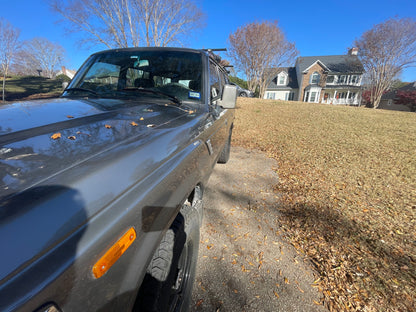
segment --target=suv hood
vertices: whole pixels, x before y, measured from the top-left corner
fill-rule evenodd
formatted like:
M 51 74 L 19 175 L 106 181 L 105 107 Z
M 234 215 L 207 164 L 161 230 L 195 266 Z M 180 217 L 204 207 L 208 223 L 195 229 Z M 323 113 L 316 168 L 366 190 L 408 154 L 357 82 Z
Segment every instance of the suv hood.
M 86 99 L 78 100 L 60 98 L 58 99 L 17 103 L 0 107 L 0 200 L 10 194 L 24 190 L 62 170 L 111 148 L 121 142 L 146 133 L 146 141 L 151 140 L 151 135 L 157 135 L 158 130 L 178 127 L 178 120 L 173 126 L 171 122 L 183 116 L 190 116 L 189 111 L 173 106 L 142 104 L 129 100 L 124 101 L 104 99 L 90 100 Z M 109 101 L 114 102 L 112 106 L 121 107 L 117 109 L 104 109 L 109 106 Z

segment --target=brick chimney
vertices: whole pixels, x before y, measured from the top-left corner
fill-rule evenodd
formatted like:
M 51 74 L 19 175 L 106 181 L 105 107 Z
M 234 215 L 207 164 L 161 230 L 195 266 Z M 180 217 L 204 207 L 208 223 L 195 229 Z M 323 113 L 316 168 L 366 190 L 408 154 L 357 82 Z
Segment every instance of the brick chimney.
M 356 48 L 352 48 L 348 51 L 348 55 L 358 55 L 358 48 L 354 47 Z

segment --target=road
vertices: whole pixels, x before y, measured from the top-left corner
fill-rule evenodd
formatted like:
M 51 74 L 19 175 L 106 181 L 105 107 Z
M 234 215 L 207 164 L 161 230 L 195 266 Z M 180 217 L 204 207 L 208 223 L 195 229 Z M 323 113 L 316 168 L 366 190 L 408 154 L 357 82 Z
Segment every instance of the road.
M 278 194 L 273 192 L 272 186 L 277 184 L 278 177 L 274 169 L 279 165 L 263 153 L 232 147 L 230 161 L 225 165 L 217 164 L 204 195 L 205 214 L 202 228 L 196 279 L 193 290 L 191 311 L 208 311 L 212 312 L 229 311 L 329 311 L 321 305 L 321 293 L 312 285 L 316 277 L 309 263 L 304 256 L 285 240 L 279 225 L 279 214 L 276 208 L 279 201 Z

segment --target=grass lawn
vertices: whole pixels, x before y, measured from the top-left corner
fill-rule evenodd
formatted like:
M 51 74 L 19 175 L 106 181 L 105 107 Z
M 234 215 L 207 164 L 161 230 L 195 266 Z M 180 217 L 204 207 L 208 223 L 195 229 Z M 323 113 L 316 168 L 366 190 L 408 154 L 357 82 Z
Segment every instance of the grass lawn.
M 296 249 L 307 257 L 313 263 L 320 276 L 313 286 L 319 288 L 324 296 L 324 304 L 334 311 L 416 311 L 416 113 L 410 113 L 305 103 L 250 99 L 239 99 L 232 144 L 264 151 L 279 162 L 278 174 L 281 180 L 274 188 L 281 198 L 276 207 L 281 213 L 281 228 Z
M 41 77 L 31 76 L 27 76 L 23 77 L 18 77 L 8 78 L 6 81 L 5 93 L 5 97 L 6 101 L 14 101 L 24 99 L 31 99 L 51 97 L 55 97 L 59 96 L 62 92 L 62 81 L 58 80 Z M 2 79 L 0 79 L 0 83 L 3 83 Z

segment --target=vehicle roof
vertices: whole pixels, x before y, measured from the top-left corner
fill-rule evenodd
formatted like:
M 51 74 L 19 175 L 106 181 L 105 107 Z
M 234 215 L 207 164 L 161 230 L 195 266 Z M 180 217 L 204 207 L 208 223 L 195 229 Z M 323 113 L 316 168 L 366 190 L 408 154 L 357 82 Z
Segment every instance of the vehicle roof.
M 205 55 L 219 65 L 222 69 L 226 71 L 220 63 L 216 60 L 214 56 L 205 49 L 195 49 L 179 47 L 130 47 L 128 48 L 120 48 L 103 50 L 92 54 L 92 56 L 95 55 L 103 54 L 111 52 L 124 52 L 145 51 L 174 51 L 181 52 L 196 53 Z
M 122 48 L 110 49 L 97 52 L 91 55 L 103 54 L 111 52 L 125 52 L 144 51 L 172 51 L 185 52 L 189 52 L 203 54 L 208 55 L 207 51 L 201 50 L 188 48 L 172 47 L 131 47 L 127 48 Z

